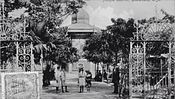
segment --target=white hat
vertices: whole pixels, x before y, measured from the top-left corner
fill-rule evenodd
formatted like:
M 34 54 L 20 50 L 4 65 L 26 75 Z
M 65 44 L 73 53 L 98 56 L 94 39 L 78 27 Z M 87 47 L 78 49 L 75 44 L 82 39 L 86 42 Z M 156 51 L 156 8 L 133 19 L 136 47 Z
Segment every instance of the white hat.
M 84 68 L 83 64 L 78 64 L 78 68 Z

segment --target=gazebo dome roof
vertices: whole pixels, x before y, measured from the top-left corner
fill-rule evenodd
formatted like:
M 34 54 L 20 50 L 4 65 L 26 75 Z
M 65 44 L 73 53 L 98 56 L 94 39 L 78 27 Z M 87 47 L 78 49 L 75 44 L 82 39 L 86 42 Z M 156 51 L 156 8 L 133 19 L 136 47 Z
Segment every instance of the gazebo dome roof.
M 87 33 L 89 33 L 100 32 L 101 30 L 97 27 L 93 26 L 89 24 L 89 14 L 82 8 L 78 10 L 78 13 L 73 15 L 72 18 L 72 24 L 68 26 L 68 32 L 72 35 L 76 35 L 77 33 L 81 33 L 83 35 L 87 35 Z
M 72 19 L 77 19 L 77 23 L 82 23 L 89 24 L 89 15 L 85 10 L 81 8 L 82 9 L 79 9 L 77 14 L 72 16 Z

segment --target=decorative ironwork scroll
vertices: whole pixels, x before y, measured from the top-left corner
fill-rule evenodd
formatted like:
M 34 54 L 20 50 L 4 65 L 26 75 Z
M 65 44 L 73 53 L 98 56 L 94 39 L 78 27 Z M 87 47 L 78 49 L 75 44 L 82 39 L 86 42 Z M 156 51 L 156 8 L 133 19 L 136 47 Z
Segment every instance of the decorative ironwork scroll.
M 18 66 L 21 67 L 22 70 L 25 71 L 31 71 L 32 62 L 31 57 L 32 52 L 31 47 L 32 49 L 32 43 L 30 42 L 18 42 L 17 47 L 18 45 L 18 50 L 17 48 L 18 54 Z
M 166 20 L 155 20 L 147 23 L 143 25 L 138 25 L 137 27 L 137 31 L 138 32 L 134 33 L 134 38 L 131 39 L 130 44 L 129 66 L 129 97 L 130 99 L 135 98 L 139 98 L 148 99 L 152 98 L 159 99 L 171 99 L 171 95 L 172 97 L 173 93 L 175 98 L 175 93 L 172 89 L 172 84 L 173 86 L 175 82 L 175 78 L 173 78 L 175 74 L 174 69 L 175 69 L 175 65 L 173 61 L 172 60 L 174 42 L 173 25 Z M 159 46 L 163 46 L 163 49 L 159 49 L 158 50 Z M 160 44 L 157 47 L 156 44 Z
M 33 55 L 32 49 L 33 51 L 32 39 L 26 31 L 26 25 L 25 18 L 21 18 L 20 20 L 16 21 L 13 20 L 5 17 L 4 10 L 5 10 L 4 5 L 4 1 L 2 0 L 0 2 L 0 56 L 1 60 L 0 65 L 2 70 L 5 69 L 6 69 L 6 62 L 11 62 L 8 60 L 12 57 L 16 57 L 16 63 L 15 61 L 16 67 L 13 62 L 11 66 L 15 66 L 15 69 L 15 70 L 24 71 L 30 71 L 32 70 L 33 60 Z M 14 48 L 13 51 L 9 51 L 9 49 L 11 49 Z M 11 48 L 10 45 L 13 45 Z M 4 57 L 1 56 L 4 55 Z M 3 58 L 5 59 L 2 59 Z
M 131 49 L 130 58 L 130 68 L 131 72 L 130 76 L 131 82 L 129 83 L 132 83 L 132 94 L 134 94 L 134 96 L 143 96 L 144 89 L 143 85 L 144 81 L 144 65 L 143 67 L 144 63 L 144 49 L 142 43 L 139 42 L 135 43 L 131 42 L 130 44 L 131 48 L 129 49 Z
M 173 28 L 173 26 L 169 21 L 165 20 L 153 20 L 149 22 L 144 24 L 144 25 L 139 24 L 136 26 L 137 30 L 138 31 L 134 33 L 134 38 L 132 38 L 132 41 L 140 41 L 138 40 L 143 41 L 170 41 L 174 39 Z

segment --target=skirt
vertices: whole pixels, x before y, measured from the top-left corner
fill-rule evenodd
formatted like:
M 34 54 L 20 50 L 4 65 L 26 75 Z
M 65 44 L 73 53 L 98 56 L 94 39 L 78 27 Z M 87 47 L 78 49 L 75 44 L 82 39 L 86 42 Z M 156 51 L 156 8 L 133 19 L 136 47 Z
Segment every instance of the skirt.
M 79 86 L 85 86 L 85 78 L 79 78 Z
M 61 80 L 61 86 L 66 86 L 66 81 L 65 80 Z

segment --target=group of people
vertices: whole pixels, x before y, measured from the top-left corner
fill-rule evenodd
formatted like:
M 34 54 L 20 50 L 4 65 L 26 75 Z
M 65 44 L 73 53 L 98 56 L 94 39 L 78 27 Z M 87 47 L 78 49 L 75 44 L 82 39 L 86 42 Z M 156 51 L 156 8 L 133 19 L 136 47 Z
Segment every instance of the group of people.
M 92 75 L 90 71 L 86 71 L 84 72 L 84 69 L 83 68 L 79 68 L 79 74 L 78 74 L 78 77 L 79 79 L 78 79 L 79 87 L 80 87 L 80 93 L 84 92 L 84 87 L 86 87 L 87 88 L 87 91 L 90 91 L 90 88 L 92 84 L 91 85 Z M 85 73 L 86 72 L 86 73 Z
M 64 92 L 68 92 L 66 82 L 66 75 L 65 70 L 66 69 L 62 68 L 56 64 L 54 66 L 54 72 L 56 83 L 57 83 L 56 90 L 57 92 L 59 89 L 60 86 L 61 88 L 61 90 L 64 94 Z M 64 89 L 65 89 L 65 90 L 64 91 Z
M 98 70 L 96 75 L 94 79 L 96 80 L 94 81 L 102 82 L 102 78 L 104 81 L 108 81 L 108 75 L 106 71 L 107 70 L 103 70 L 102 74 L 100 70 Z
M 56 87 L 56 91 L 60 90 L 59 89 L 60 86 L 61 88 L 61 90 L 64 94 L 64 92 L 68 92 L 66 81 L 66 75 L 65 70 L 66 69 L 62 68 L 56 64 L 54 66 L 54 74 L 57 85 Z M 82 68 L 79 68 L 78 79 L 78 83 L 80 90 L 79 94 L 80 93 L 83 93 L 84 91 L 84 87 L 88 88 L 87 89 L 87 91 L 90 91 L 90 88 L 92 84 L 91 85 L 92 76 L 91 72 L 87 70 L 88 71 L 84 71 L 84 68 L 80 67 Z

